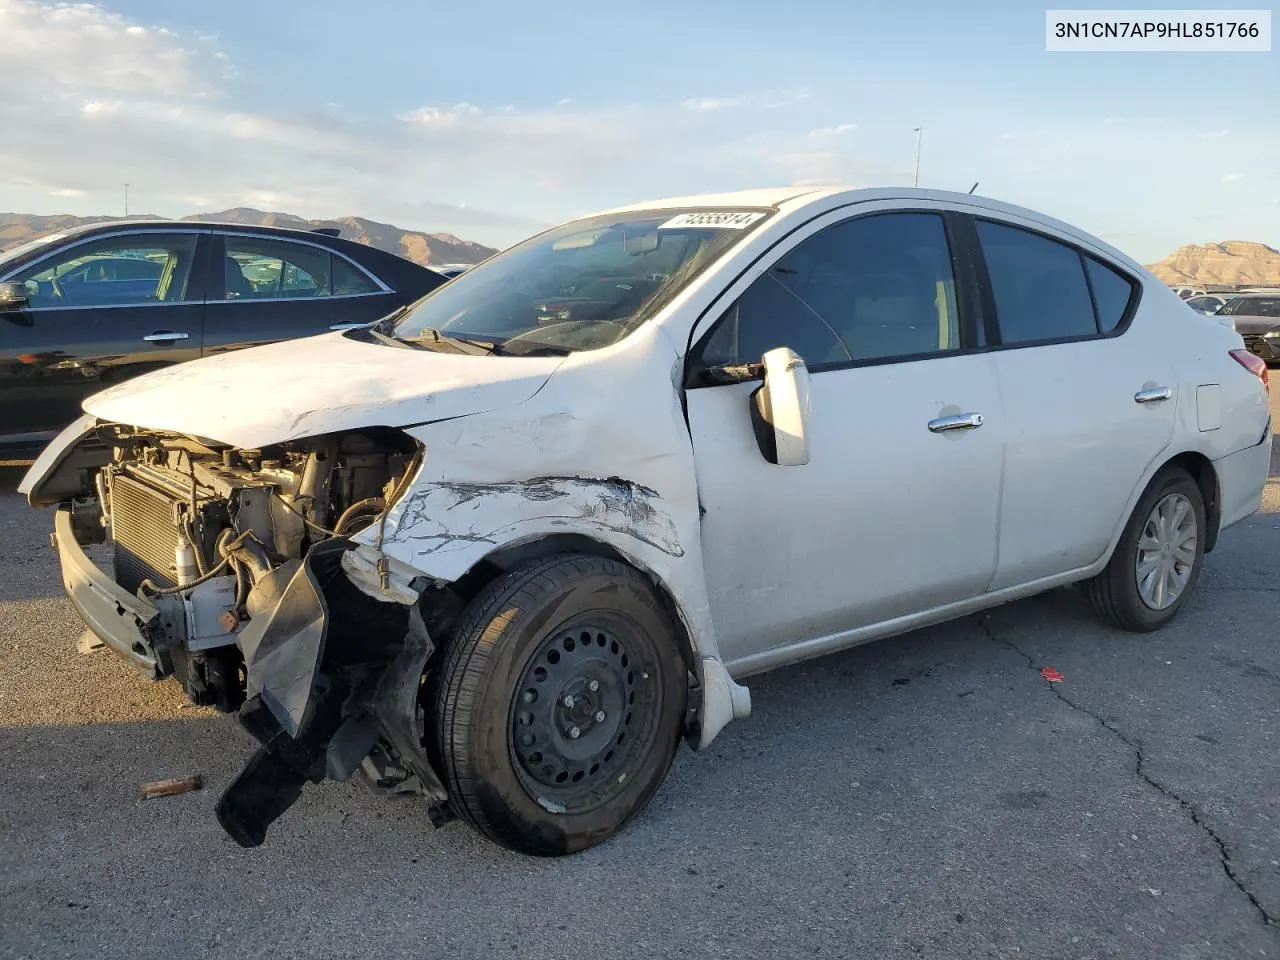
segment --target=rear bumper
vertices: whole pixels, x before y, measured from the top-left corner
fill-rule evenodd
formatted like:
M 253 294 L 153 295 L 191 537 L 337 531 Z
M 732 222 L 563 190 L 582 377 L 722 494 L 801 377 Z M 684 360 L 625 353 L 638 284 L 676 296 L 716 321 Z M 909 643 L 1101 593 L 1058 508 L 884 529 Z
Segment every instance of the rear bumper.
M 154 678 L 162 676 L 158 660 L 149 638 L 151 625 L 159 615 L 158 609 L 152 604 L 128 592 L 118 585 L 110 575 L 98 568 L 85 553 L 75 538 L 70 507 L 62 506 L 56 510 L 54 540 L 59 556 L 64 588 L 74 607 L 90 631 L 114 651 L 142 672 Z
M 1221 520 L 1219 529 L 1224 529 L 1252 515 L 1260 509 L 1264 489 L 1269 473 L 1273 436 L 1269 420 L 1262 442 L 1213 462 L 1218 476 L 1221 510 Z

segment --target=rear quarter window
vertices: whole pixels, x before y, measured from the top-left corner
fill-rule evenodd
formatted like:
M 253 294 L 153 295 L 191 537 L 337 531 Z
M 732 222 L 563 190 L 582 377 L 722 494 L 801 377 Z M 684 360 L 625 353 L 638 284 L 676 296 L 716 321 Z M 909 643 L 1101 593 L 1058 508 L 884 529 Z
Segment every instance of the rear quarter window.
M 1099 331 L 1104 334 L 1112 333 L 1121 325 L 1136 294 L 1136 284 L 1110 267 L 1091 257 L 1085 256 L 1086 269 L 1092 290 L 1097 316 Z

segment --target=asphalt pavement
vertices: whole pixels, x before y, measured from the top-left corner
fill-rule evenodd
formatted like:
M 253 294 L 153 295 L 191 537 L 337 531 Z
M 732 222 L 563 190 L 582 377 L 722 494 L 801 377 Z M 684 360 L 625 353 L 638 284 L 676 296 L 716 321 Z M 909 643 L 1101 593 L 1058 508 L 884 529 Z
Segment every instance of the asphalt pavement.
M 1280 885 L 1280 450 L 1261 512 L 1223 534 L 1191 603 L 1164 632 L 1138 637 L 1101 627 L 1074 590 L 1061 590 L 990 612 L 751 679 L 754 716 L 730 725 L 705 754 L 683 749 L 666 784 L 643 816 L 615 840 L 569 859 L 537 860 L 506 853 L 456 823 L 435 831 L 413 800 L 382 800 L 355 783 L 311 786 L 257 850 L 241 850 L 217 827 L 212 805 L 254 747 L 231 719 L 185 706 L 175 686 L 144 681 L 108 653 L 77 653 L 80 626 L 63 594 L 47 537 L 52 518 L 5 492 L 0 500 L 0 957 L 467 958 L 795 957 L 1224 960 L 1279 956 Z M 140 782 L 200 773 L 206 781 L 199 793 L 141 801 Z M 1062 672 L 1061 684 L 1042 679 L 1042 666 Z

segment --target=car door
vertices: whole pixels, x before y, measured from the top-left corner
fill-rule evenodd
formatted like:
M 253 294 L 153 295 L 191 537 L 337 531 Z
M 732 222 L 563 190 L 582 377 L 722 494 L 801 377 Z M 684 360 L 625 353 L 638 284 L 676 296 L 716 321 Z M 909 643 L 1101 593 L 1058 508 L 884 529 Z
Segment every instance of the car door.
M 402 301 L 387 285 L 348 258 L 320 244 L 291 239 L 227 231 L 213 233 L 212 269 L 203 348 L 205 355 L 271 342 L 309 336 L 369 323 L 391 312 Z
M 702 547 L 711 610 L 722 652 L 737 672 L 761 665 L 788 645 L 835 635 L 982 594 L 995 568 L 1004 422 L 991 357 L 982 352 L 975 307 L 948 235 L 950 219 L 934 206 L 903 211 L 880 204 L 858 204 L 860 215 L 830 214 L 794 234 L 728 291 L 711 328 L 698 336 L 690 358 L 687 406 L 702 515 Z M 764 350 L 785 345 L 802 355 L 811 373 L 810 463 L 798 467 L 767 463 L 757 445 L 747 407 L 756 382 L 718 384 L 706 371 L 720 364 L 758 363 Z
M 203 270 L 198 268 L 205 251 L 205 234 L 198 231 L 166 231 L 142 229 L 95 235 L 51 251 L 1 279 L 27 287 L 27 303 L 0 313 L 0 434 L 6 444 L 39 443 L 76 419 L 83 398 L 110 384 L 155 368 L 199 357 L 203 319 Z
M 1131 329 L 1140 285 L 1120 268 L 1066 238 L 1015 220 L 974 219 L 976 239 L 989 281 L 992 310 L 1000 342 L 992 354 L 1005 404 L 1008 430 L 998 565 L 991 587 L 994 591 L 1089 566 L 1102 555 L 1125 518 L 1124 511 L 1136 485 L 1173 437 L 1177 391 L 1175 373 L 1161 332 Z

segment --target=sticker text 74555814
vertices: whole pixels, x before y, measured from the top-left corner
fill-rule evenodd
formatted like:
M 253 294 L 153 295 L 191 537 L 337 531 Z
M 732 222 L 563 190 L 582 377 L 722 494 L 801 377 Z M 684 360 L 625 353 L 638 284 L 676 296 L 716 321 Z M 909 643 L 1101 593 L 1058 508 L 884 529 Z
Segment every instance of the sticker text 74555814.
M 722 229 L 743 229 L 763 218 L 765 214 L 761 212 L 713 212 L 682 213 L 659 225 L 658 229 L 678 229 L 699 228 Z

